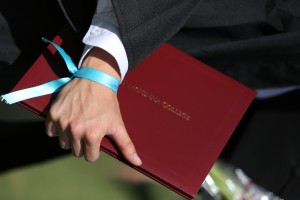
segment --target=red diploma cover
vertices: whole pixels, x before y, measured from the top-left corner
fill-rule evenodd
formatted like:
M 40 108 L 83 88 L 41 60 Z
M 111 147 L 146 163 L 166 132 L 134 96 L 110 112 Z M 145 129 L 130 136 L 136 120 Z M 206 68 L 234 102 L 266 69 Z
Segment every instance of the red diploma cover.
M 120 86 L 118 94 L 122 116 L 128 132 L 135 145 L 137 151 L 143 162 L 141 167 L 132 167 L 188 199 L 194 199 L 204 180 L 250 104 L 256 95 L 254 91 L 179 50 L 166 43 L 164 44 L 128 74 Z M 17 84 L 13 90 L 17 90 L 39 85 L 58 78 L 70 76 L 64 61 L 51 44 L 47 47 Z M 66 27 L 52 41 L 61 46 L 74 60 L 80 57 L 82 46 L 81 42 L 70 29 Z M 23 101 L 18 103 L 44 118 L 51 102 L 55 98 L 56 93 Z M 109 138 L 104 138 L 101 144 L 101 150 L 129 165 L 116 148 Z

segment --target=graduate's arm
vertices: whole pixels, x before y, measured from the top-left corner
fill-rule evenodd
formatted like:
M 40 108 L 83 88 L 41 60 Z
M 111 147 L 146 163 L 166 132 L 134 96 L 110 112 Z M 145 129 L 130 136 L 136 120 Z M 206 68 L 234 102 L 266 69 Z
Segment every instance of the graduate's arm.
M 140 165 L 141 163 L 133 144 L 129 137 L 122 119 L 116 93 L 104 86 L 84 79 L 75 78 L 63 88 L 59 94 L 57 99 L 51 108 L 46 121 L 47 134 L 50 136 L 58 136 L 60 145 L 64 149 L 72 149 L 73 154 L 78 157 L 83 155 L 87 161 L 94 161 L 98 159 L 101 141 L 106 134 L 113 139 L 127 160 L 135 165 Z M 80 63 L 80 67 L 89 67 L 103 72 L 120 80 L 124 77 L 127 70 L 128 65 L 124 48 L 118 37 L 115 21 L 111 16 L 107 4 L 103 4 L 104 1 L 98 1 L 97 9 L 90 28 L 87 33 L 83 41 L 87 45 L 83 54 Z

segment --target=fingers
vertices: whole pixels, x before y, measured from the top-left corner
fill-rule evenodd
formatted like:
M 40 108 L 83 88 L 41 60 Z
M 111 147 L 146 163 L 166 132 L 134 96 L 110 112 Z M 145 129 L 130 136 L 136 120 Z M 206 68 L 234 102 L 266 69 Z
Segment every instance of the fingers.
M 96 131 L 91 130 L 91 128 L 84 128 L 84 125 L 78 120 L 72 120 L 69 122 L 66 120 L 61 120 L 64 118 L 56 119 L 54 110 L 50 110 L 49 114 L 47 115 L 46 122 L 46 132 L 49 137 L 58 137 L 59 141 L 59 144 L 61 148 L 66 150 L 71 149 L 74 156 L 79 157 L 84 155 L 86 160 L 92 162 L 96 161 L 99 157 L 100 153 L 100 146 L 101 138 L 106 134 L 99 134 L 100 130 Z
M 55 123 L 51 116 L 47 116 L 46 123 L 47 136 L 53 137 L 57 136 L 59 139 L 59 144 L 61 148 L 66 150 L 71 149 L 74 156 L 79 157 L 83 156 L 87 161 L 92 162 L 96 161 L 100 155 L 100 146 L 102 138 L 106 134 L 106 130 L 102 130 L 98 127 L 93 129 L 90 128 L 86 129 L 79 123 L 73 122 L 69 124 L 67 128 L 64 128 L 60 123 Z M 111 132 L 109 135 L 114 141 L 117 145 L 125 158 L 131 163 L 136 166 L 141 166 L 142 162 L 137 153 L 133 143 L 130 138 L 124 126 L 120 126 L 117 128 L 115 128 L 116 132 Z
M 71 138 L 71 144 L 72 152 L 75 157 L 81 157 L 85 154 L 83 152 L 84 150 L 84 145 L 82 141 L 80 141 L 82 140 L 78 138 L 78 139 Z
M 51 109 L 48 115 L 47 114 L 46 123 L 46 132 L 49 137 L 54 137 L 58 136 L 59 138 L 59 144 L 61 147 L 61 148 L 66 150 L 71 148 L 70 144 L 70 140 L 69 135 L 67 129 L 62 125 L 66 123 L 55 123 L 55 121 L 57 121 L 54 114 L 53 115 L 54 111 L 52 110 Z
M 96 161 L 99 157 L 100 153 L 100 147 L 101 139 L 103 138 L 99 138 L 99 134 L 96 132 L 92 132 L 90 133 L 85 135 L 84 142 L 84 156 L 87 161 L 92 162 Z
M 54 137 L 58 136 L 58 132 L 56 127 L 52 120 L 51 119 L 49 115 L 48 115 L 46 119 L 46 134 L 50 137 Z
M 142 163 L 142 162 L 137 153 L 133 143 L 130 138 L 125 128 L 126 127 L 121 126 L 117 131 L 112 133 L 109 135 L 114 141 L 117 145 L 125 158 L 131 163 L 136 166 L 140 166 Z

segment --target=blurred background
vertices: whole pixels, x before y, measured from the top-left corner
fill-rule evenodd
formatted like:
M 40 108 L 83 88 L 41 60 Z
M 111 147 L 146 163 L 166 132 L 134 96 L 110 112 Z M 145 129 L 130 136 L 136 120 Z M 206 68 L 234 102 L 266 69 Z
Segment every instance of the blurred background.
M 165 199 L 184 200 L 180 196 L 157 183 L 103 152 L 97 162 L 93 163 L 88 163 L 82 158 L 75 158 L 67 151 L 61 150 L 57 142 L 57 138 L 50 138 L 45 135 L 44 128 L 44 120 L 16 104 L 9 106 L 0 102 L 0 124 L 1 128 L 0 135 L 1 148 L 0 172 L 0 199 L 15 200 L 45 200 L 49 199 L 64 200 L 70 199 L 75 200 L 87 199 L 92 200 L 106 199 L 121 200 L 144 200 Z
M 81 159 L 74 158 L 69 152 L 60 149 L 56 138 L 50 138 L 45 135 L 43 120 L 37 116 L 17 105 L 7 105 L 0 101 L 0 150 L 1 154 L 0 165 L 0 199 L 11 200 L 33 200 L 37 199 L 76 200 L 84 199 L 93 200 L 105 199 L 120 200 L 180 200 L 184 199 L 166 188 L 135 171 L 104 153 L 96 163 L 90 164 Z M 300 95 L 297 91 L 275 98 L 262 101 L 255 101 L 248 111 L 217 161 L 203 186 L 200 190 L 196 199 L 241 199 L 242 194 L 248 195 L 248 199 L 300 199 L 300 104 Z M 0 95 L 8 92 L 14 84 L 30 66 L 45 47 L 45 43 L 41 42 L 41 37 L 52 38 L 66 22 L 60 10 L 56 1 L 46 0 L 15 1 L 0 1 Z

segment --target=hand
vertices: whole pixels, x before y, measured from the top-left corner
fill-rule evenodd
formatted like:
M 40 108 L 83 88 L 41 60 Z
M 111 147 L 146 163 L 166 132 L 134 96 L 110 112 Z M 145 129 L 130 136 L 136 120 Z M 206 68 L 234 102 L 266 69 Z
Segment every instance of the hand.
M 49 137 L 58 136 L 61 148 L 66 149 L 71 149 L 73 154 L 78 157 L 83 155 L 87 161 L 96 161 L 100 154 L 100 142 L 106 134 L 115 142 L 126 159 L 134 165 L 141 165 L 141 161 L 137 154 L 134 146 L 127 132 L 121 116 L 117 95 L 111 89 L 99 84 L 85 79 L 75 78 L 64 87 L 60 92 L 57 99 L 51 107 L 46 120 L 46 130 Z M 93 48 L 85 60 L 83 66 L 93 67 L 120 79 L 118 72 L 110 66 L 116 66 L 116 62 L 109 54 L 102 50 L 97 48 Z

